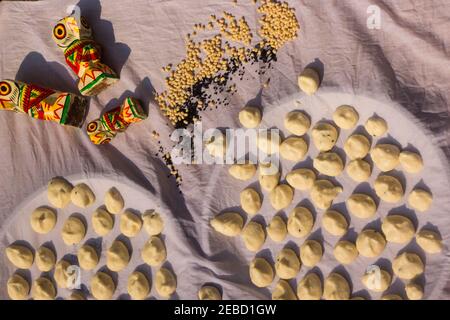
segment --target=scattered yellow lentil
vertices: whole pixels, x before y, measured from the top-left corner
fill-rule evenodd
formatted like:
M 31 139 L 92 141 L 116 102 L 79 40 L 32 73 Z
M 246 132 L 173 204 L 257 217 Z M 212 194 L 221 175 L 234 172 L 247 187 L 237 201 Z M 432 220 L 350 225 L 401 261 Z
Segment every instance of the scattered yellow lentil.
M 159 134 L 156 130 L 153 130 L 152 133 L 152 137 L 156 139 L 159 138 L 160 135 Z
M 262 5 L 258 8 L 258 12 L 263 14 L 262 18 L 259 20 L 261 25 L 259 31 L 260 36 L 272 47 L 277 50 L 282 47 L 285 43 L 294 39 L 297 37 L 297 30 L 299 29 L 299 25 L 295 15 L 295 10 L 289 7 L 286 2 L 280 2 L 269 0 L 263 0 Z
M 184 105 L 192 96 L 193 86 L 206 79 L 214 78 L 222 72 L 228 72 L 230 59 L 242 64 L 248 62 L 251 56 L 261 57 L 263 49 L 268 47 L 275 52 L 287 42 L 296 38 L 299 26 L 296 18 L 294 9 L 289 7 L 287 3 L 274 0 L 262 0 L 258 10 L 262 15 L 259 20 L 260 24 L 258 32 L 262 39 L 255 47 L 249 49 L 253 36 L 245 17 L 237 18 L 229 12 L 223 12 L 221 17 L 210 15 L 210 21 L 205 25 L 200 23 L 194 24 L 194 30 L 186 35 L 186 57 L 173 67 L 169 65 L 162 69 L 168 73 L 166 80 L 166 90 L 156 95 L 156 99 L 161 109 L 173 125 L 181 124 L 188 124 L 189 111 Z M 197 31 L 207 30 L 212 30 L 216 27 L 219 33 L 200 41 L 196 41 L 192 38 L 197 35 Z M 228 81 L 222 75 L 214 82 L 223 85 Z M 202 104 L 198 104 L 198 108 L 206 107 Z M 229 41 L 236 43 L 238 45 L 231 45 Z M 235 92 L 235 87 L 230 89 Z M 213 102 L 208 104 L 214 106 Z

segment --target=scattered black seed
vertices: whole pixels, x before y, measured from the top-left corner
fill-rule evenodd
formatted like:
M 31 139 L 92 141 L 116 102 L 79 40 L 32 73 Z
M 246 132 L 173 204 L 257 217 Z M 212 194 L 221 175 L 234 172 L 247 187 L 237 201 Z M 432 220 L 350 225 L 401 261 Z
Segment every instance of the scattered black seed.
M 237 58 L 230 58 L 228 62 L 228 67 L 226 72 L 221 72 L 213 77 L 206 78 L 194 84 L 190 90 L 191 94 L 186 100 L 183 105 L 179 106 L 179 110 L 188 114 L 185 118 L 179 121 L 174 125 L 176 129 L 181 128 L 186 129 L 190 125 L 197 121 L 201 120 L 200 111 L 218 109 L 220 105 L 229 106 L 230 104 L 227 96 L 222 100 L 218 98 L 213 99 L 213 94 L 205 92 L 211 88 L 216 96 L 220 93 L 225 92 L 233 96 L 237 89 L 227 85 L 233 79 L 233 75 L 237 74 L 242 82 L 246 71 L 243 65 L 244 63 Z M 277 61 L 276 52 L 274 49 L 267 45 L 258 44 L 255 48 L 257 52 L 252 51 L 247 51 L 248 55 L 248 60 L 252 66 L 258 62 L 261 66 L 257 72 L 259 74 L 265 74 L 266 66 L 271 67 L 271 61 Z M 174 177 L 177 187 L 181 186 L 182 178 L 172 161 L 169 153 L 165 152 L 161 145 L 155 156 L 161 156 L 170 173 L 167 178 Z M 170 126 L 167 122 L 165 126 Z M 179 189 L 180 194 L 183 192 Z M 191 156 L 194 157 L 194 152 Z
M 196 83 L 191 89 L 191 95 L 181 107 L 180 105 L 180 111 L 187 113 L 187 117 L 181 120 L 175 124 L 175 128 L 186 128 L 194 122 L 194 118 L 198 120 L 198 111 L 210 109 L 209 105 L 211 102 L 212 95 L 205 92 L 212 83 L 216 84 L 212 86 L 215 96 L 220 92 L 235 93 L 227 85 L 235 73 L 241 76 L 240 79 L 242 80 L 245 73 L 242 62 L 237 58 L 229 58 L 227 71 L 218 73 L 215 77 L 206 78 Z M 260 69 L 265 69 L 265 64 L 271 65 L 271 61 L 276 61 L 276 54 L 274 49 L 269 46 L 262 46 L 259 43 L 256 47 L 257 52 L 251 51 L 248 59 L 251 64 L 257 63 L 262 63 Z M 218 103 L 223 102 L 219 99 L 214 100 Z M 262 70 L 257 72 L 261 74 Z

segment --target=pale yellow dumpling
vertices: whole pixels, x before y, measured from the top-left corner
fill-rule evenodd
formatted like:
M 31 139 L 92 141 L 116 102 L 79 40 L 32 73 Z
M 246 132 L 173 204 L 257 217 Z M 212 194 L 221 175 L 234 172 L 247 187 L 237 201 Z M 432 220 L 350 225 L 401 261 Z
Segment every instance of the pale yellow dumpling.
M 240 192 L 240 201 L 242 209 L 248 214 L 253 215 L 254 215 L 260 210 L 262 203 L 261 198 L 259 194 L 255 189 L 251 188 L 247 188 Z
M 282 279 L 290 279 L 295 278 L 299 271 L 300 271 L 301 263 L 298 256 L 292 249 L 288 248 L 283 248 L 278 254 L 276 258 L 275 266 L 275 270 L 278 277 Z
M 8 279 L 7 284 L 7 291 L 8 295 L 11 300 L 26 300 L 30 291 L 30 286 L 27 280 L 21 276 L 17 274 L 14 274 Z
M 358 218 L 363 219 L 367 219 L 372 217 L 375 215 L 377 208 L 375 201 L 368 195 L 359 193 L 355 193 L 350 196 L 346 201 L 347 208 L 351 214 Z
M 34 256 L 32 251 L 28 248 L 26 246 L 18 245 L 9 245 L 5 250 L 6 255 L 9 261 L 16 267 L 20 269 L 27 269 L 31 268 L 32 265 L 34 260 Z
M 356 159 L 361 159 L 363 158 L 369 153 L 371 144 L 369 140 L 363 135 L 359 134 L 354 134 L 349 137 L 346 141 L 344 145 L 344 150 L 348 157 L 353 160 Z
M 292 202 L 294 193 L 292 188 L 289 185 L 285 184 L 281 184 L 277 186 L 270 192 L 269 197 L 270 202 L 272 206 L 275 210 L 281 210 L 287 208 L 291 203 Z
M 259 171 L 260 175 L 273 175 L 280 172 L 280 164 L 278 160 L 277 162 L 277 159 L 272 158 L 270 159 L 264 160 L 259 162 Z
M 310 190 L 313 186 L 316 179 L 316 176 L 313 170 L 305 168 L 301 168 L 293 170 L 286 175 L 286 181 L 287 181 L 289 185 L 298 190 L 307 191 L 305 190 Z
M 408 202 L 409 206 L 416 210 L 420 212 L 424 212 L 428 210 L 431 206 L 433 199 L 432 195 L 430 192 L 420 189 L 416 189 L 412 190 L 408 197 Z
M 327 210 L 324 214 L 322 218 L 322 225 L 327 232 L 334 236 L 340 236 L 344 235 L 347 231 L 348 227 L 348 223 L 345 217 L 340 213 L 334 210 Z
M 118 272 L 124 269 L 128 264 L 130 260 L 130 255 L 128 249 L 125 244 L 121 241 L 115 240 L 107 251 L 106 254 L 106 263 L 108 268 L 112 271 Z
M 267 129 L 269 130 L 261 130 L 258 132 L 257 141 L 257 148 L 265 154 L 270 155 L 280 152 L 280 145 L 282 141 L 281 137 L 278 132 L 277 130 Z
M 275 287 L 272 293 L 272 300 L 297 300 L 297 297 L 289 283 L 286 281 L 281 279 L 275 286 Z
M 55 177 L 49 181 L 47 191 L 48 199 L 51 205 L 57 208 L 65 208 L 71 201 L 71 192 L 73 187 L 68 181 L 63 178 L 59 177 Z
M 304 159 L 308 151 L 308 146 L 304 139 L 300 137 L 289 137 L 281 143 L 279 151 L 282 158 L 291 161 L 298 162 Z
M 300 89 L 308 95 L 312 95 L 318 90 L 320 83 L 320 78 L 318 73 L 315 69 L 311 68 L 305 68 L 301 73 L 298 78 L 298 85 Z
M 175 276 L 169 269 L 165 268 L 160 268 L 157 272 L 155 276 L 155 287 L 157 292 L 160 296 L 164 298 L 168 298 L 176 291 L 177 285 L 177 281 Z
M 386 294 L 388 295 L 383 295 L 381 298 L 381 300 L 403 300 L 401 296 L 394 294 Z
M 128 293 L 133 300 L 142 300 L 146 298 L 150 292 L 150 285 L 148 280 L 146 276 L 142 273 L 138 271 L 134 271 L 133 273 L 129 275 L 127 283 L 127 289 Z
M 422 299 L 424 294 L 424 290 L 422 286 L 416 283 L 410 282 L 405 287 L 405 291 L 407 296 L 409 300 L 420 300 Z
M 321 259 L 322 259 L 323 251 L 321 244 L 317 241 L 313 240 L 306 240 L 300 247 L 300 259 L 303 264 L 304 265 L 308 267 L 313 267 L 318 264 Z
M 249 106 L 245 106 L 239 113 L 239 120 L 242 126 L 246 128 L 256 128 L 261 122 L 262 117 L 260 109 L 255 107 Z
M 333 114 L 333 120 L 336 124 L 339 127 L 343 129 L 350 129 L 356 126 L 356 125 L 359 120 L 359 115 L 357 111 L 356 111 L 354 107 L 347 105 L 342 105 L 337 108 L 336 109 Z
M 129 210 L 126 210 L 120 217 L 120 229 L 121 233 L 128 237 L 135 237 L 140 231 L 142 227 L 142 220 L 140 216 Z
M 201 287 L 198 293 L 198 299 L 201 300 L 222 300 L 222 296 L 219 290 L 219 289 L 214 286 L 206 285 L 205 285 Z
M 38 208 L 33 211 L 30 217 L 30 222 L 32 229 L 36 232 L 40 234 L 46 234 L 52 230 L 56 224 L 57 218 L 55 210 L 51 208 L 43 206 Z
M 308 273 L 298 284 L 297 289 L 297 293 L 299 300 L 320 300 L 323 291 L 322 284 L 320 277 L 315 273 Z
M 399 159 L 401 165 L 404 170 L 409 173 L 416 173 L 420 172 L 423 168 L 424 164 L 423 163 L 422 157 L 418 154 L 413 152 L 406 151 L 402 151 L 400 154 Z
M 110 300 L 114 294 L 116 286 L 111 276 L 106 273 L 102 272 L 98 272 L 91 278 L 90 285 L 92 294 L 95 299 L 100 300 Z
M 256 257 L 250 264 L 249 268 L 250 278 L 253 284 L 258 287 L 265 287 L 269 286 L 272 282 L 274 277 L 274 272 L 272 266 L 264 258 L 260 258 Z
M 144 245 L 141 251 L 141 257 L 144 262 L 151 266 L 158 266 L 162 264 L 166 260 L 167 256 L 167 252 L 164 243 L 160 238 L 156 236 L 152 236 Z
M 370 155 L 372 159 L 375 164 L 381 171 L 385 172 L 390 171 L 396 168 L 399 163 L 400 150 L 397 146 L 390 144 L 378 144 L 371 150 Z
M 56 262 L 56 256 L 52 249 L 42 246 L 36 251 L 35 261 L 37 268 L 42 272 L 47 272 L 51 270 L 54 266 Z
M 408 252 L 404 252 L 395 258 L 392 263 L 392 267 L 393 271 L 398 277 L 402 279 L 409 280 L 413 279 L 424 272 L 424 265 L 421 259 L 417 254 Z
M 275 216 L 274 216 L 269 224 L 266 229 L 268 235 L 272 240 L 276 242 L 280 242 L 284 240 L 286 238 L 287 232 L 287 227 L 285 222 L 281 216 L 277 215 Z
M 240 234 L 242 230 L 244 222 L 242 217 L 239 213 L 227 212 L 218 215 L 211 220 L 210 223 L 213 229 L 218 232 L 226 236 L 232 237 L 236 236 Z
M 387 132 L 388 128 L 387 122 L 382 118 L 375 115 L 366 120 L 365 126 L 364 126 L 366 130 L 371 136 L 378 137 L 383 135 Z
M 99 261 L 99 258 L 97 252 L 92 246 L 84 244 L 78 251 L 77 254 L 78 261 L 81 268 L 85 270 L 90 270 L 94 269 L 97 265 Z
M 333 254 L 337 261 L 341 263 L 342 264 L 350 264 L 357 258 L 359 254 L 355 244 L 351 242 L 344 240 L 342 240 L 337 242 L 333 250 Z
M 322 152 L 331 150 L 336 143 L 338 138 L 338 132 L 336 128 L 332 125 L 327 123 L 323 122 L 316 124 L 312 131 L 311 136 L 314 144 L 317 149 Z
M 349 300 L 351 292 L 350 291 L 350 286 L 348 282 L 344 277 L 337 273 L 332 273 L 325 279 L 324 286 L 323 298 L 326 300 Z
M 286 116 L 284 120 L 284 125 L 287 130 L 291 133 L 295 135 L 300 136 L 304 135 L 309 129 L 311 125 L 310 119 L 309 118 L 306 114 L 301 111 L 294 111 L 296 110 L 289 112 Z
M 313 161 L 313 165 L 316 170 L 325 175 L 334 177 L 340 175 L 344 168 L 344 164 L 341 158 L 337 153 L 331 152 L 321 152 Z
M 69 287 L 74 283 L 76 275 L 72 266 L 68 261 L 64 260 L 60 260 L 55 266 L 54 275 L 54 279 L 56 283 L 59 288 L 67 288 Z
M 404 194 L 403 186 L 397 178 L 391 176 L 385 175 L 381 175 L 374 181 L 374 189 L 378 197 L 382 200 L 389 203 L 398 203 L 402 198 Z
M 86 297 L 85 296 L 81 291 L 77 290 L 72 292 L 69 298 L 69 300 L 86 300 Z
M 106 235 L 113 229 L 114 223 L 113 217 L 111 215 L 108 211 L 102 208 L 98 208 L 92 215 L 91 222 L 92 220 L 92 225 L 94 232 L 100 236 L 104 236 Z
M 235 164 L 231 165 L 228 171 L 231 176 L 236 179 L 244 181 L 251 179 L 255 175 L 256 171 L 256 166 L 253 164 L 250 163 L 246 164 Z
M 392 280 L 392 276 L 386 271 L 382 269 L 375 265 L 371 265 L 361 279 L 361 281 L 366 288 L 372 291 L 377 292 L 382 292 L 388 289 L 391 284 Z
M 80 218 L 74 216 L 70 216 L 65 222 L 62 229 L 61 233 L 63 241 L 67 245 L 73 245 L 77 244 L 81 242 L 85 236 L 86 232 L 86 228 L 83 222 Z
M 43 277 L 41 277 L 36 279 L 33 283 L 32 288 L 32 296 L 34 300 L 54 300 L 56 296 L 56 289 L 52 282 L 47 278 Z
M 367 229 L 358 234 L 356 242 L 356 247 L 360 255 L 366 257 L 371 258 L 379 256 L 383 251 L 386 245 L 386 241 L 382 234 L 374 230 Z
M 422 229 L 416 236 L 416 241 L 419 246 L 426 252 L 430 254 L 436 254 L 441 252 L 443 247 L 442 240 L 441 236 L 437 233 L 429 230 L 424 230 Z
M 407 243 L 414 237 L 415 233 L 415 228 L 411 220 L 403 216 L 399 215 L 391 215 L 384 218 L 381 227 L 387 241 L 389 242 L 402 244 Z
M 73 204 L 81 208 L 86 208 L 91 205 L 95 202 L 96 198 L 93 192 L 90 187 L 86 184 L 84 183 L 80 183 L 73 188 L 71 192 L 71 200 Z
M 106 208 L 110 214 L 117 214 L 121 212 L 123 210 L 124 206 L 124 200 L 121 194 L 117 188 L 113 187 L 107 191 L 104 199 Z
M 163 231 L 164 227 L 164 221 L 159 213 L 153 210 L 147 210 L 144 214 L 142 218 L 143 222 L 143 227 L 146 232 L 150 235 L 152 236 L 154 235 L 158 235 Z
M 311 231 L 314 224 L 314 219 L 312 214 L 308 208 L 304 207 L 295 207 L 290 213 L 288 219 L 287 226 L 287 230 L 290 235 L 294 237 L 299 238 L 309 235 Z
M 254 252 L 258 251 L 261 248 L 265 241 L 266 237 L 265 233 L 264 228 L 261 224 L 254 221 L 250 221 L 243 229 L 241 234 L 245 245 L 248 250 Z
M 266 191 L 272 191 L 279 183 L 280 178 L 280 174 L 279 169 L 272 164 L 266 164 L 260 163 L 259 166 L 259 181 L 261 188 L 265 190 Z
M 349 162 L 346 167 L 346 171 L 350 178 L 357 182 L 362 182 L 366 181 L 370 178 L 371 174 L 371 168 L 370 164 L 366 161 L 361 159 L 356 159 Z
M 316 180 L 313 185 L 310 195 L 312 201 L 314 205 L 320 209 L 328 209 L 331 205 L 333 201 L 342 191 L 342 187 L 334 186 L 330 181 L 326 180 Z

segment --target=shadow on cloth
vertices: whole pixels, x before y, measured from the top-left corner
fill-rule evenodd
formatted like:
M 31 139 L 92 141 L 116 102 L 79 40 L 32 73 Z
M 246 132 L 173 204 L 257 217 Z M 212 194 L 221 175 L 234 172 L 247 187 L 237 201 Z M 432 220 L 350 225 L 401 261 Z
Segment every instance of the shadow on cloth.
M 43 87 L 63 92 L 79 93 L 75 76 L 71 75 L 67 69 L 59 62 L 50 62 L 45 59 L 42 54 L 34 51 L 29 53 L 24 59 L 19 68 L 15 78 L 16 81 L 20 81 L 29 84 L 34 84 Z
M 123 43 L 116 42 L 113 25 L 110 21 L 101 19 L 101 10 L 102 8 L 99 0 L 80 0 L 78 4 L 81 10 L 81 15 L 84 16 L 92 28 L 94 40 L 102 47 L 102 56 L 101 61 L 112 68 L 119 76 L 122 69 L 129 57 L 131 50 L 129 46 Z
M 139 167 L 136 166 L 133 161 L 132 161 L 119 150 L 111 144 L 105 144 L 107 145 L 102 145 L 94 146 L 99 149 L 99 151 L 105 158 L 110 160 L 111 167 L 114 172 L 119 172 L 126 177 L 138 185 L 149 191 L 154 195 L 156 194 L 156 191 L 152 184 L 146 177 Z
M 138 99 L 141 103 L 144 110 L 147 115 L 149 114 L 149 106 L 151 101 L 154 101 L 154 88 L 149 78 L 145 77 L 135 89 L 134 92 L 127 90 L 121 94 L 120 98 L 114 98 L 108 102 L 101 112 L 103 114 L 121 105 L 127 97 L 132 97 Z

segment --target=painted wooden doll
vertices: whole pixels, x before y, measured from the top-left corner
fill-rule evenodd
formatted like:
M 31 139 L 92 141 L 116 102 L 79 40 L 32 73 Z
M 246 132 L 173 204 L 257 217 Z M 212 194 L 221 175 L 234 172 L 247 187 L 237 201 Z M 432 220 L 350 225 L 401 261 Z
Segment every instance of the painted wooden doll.
M 53 39 L 59 47 L 63 50 L 66 62 L 77 75 L 79 79 L 78 87 L 82 95 L 89 96 L 99 95 L 99 93 L 119 80 L 118 76 L 111 68 L 100 61 L 101 57 L 101 47 L 93 40 L 92 31 L 89 25 L 86 21 L 84 17 L 80 16 L 79 21 L 75 16 L 71 15 L 59 20 L 53 29 Z
M 87 132 L 89 137 L 94 144 L 105 144 L 110 142 L 117 134 L 126 130 L 130 124 L 142 121 L 147 118 L 146 114 L 139 102 L 139 101 L 130 97 L 125 99 L 121 106 L 119 106 L 103 114 L 100 118 L 90 122 L 87 126 Z
M 0 110 L 8 110 L 20 113 L 24 113 L 35 119 L 53 121 L 63 125 L 67 125 L 77 127 L 81 127 L 85 119 L 88 109 L 88 102 L 86 98 L 69 93 L 60 92 L 50 89 L 44 88 L 31 84 L 26 84 L 18 81 L 8 80 L 4 80 L 0 82 Z

